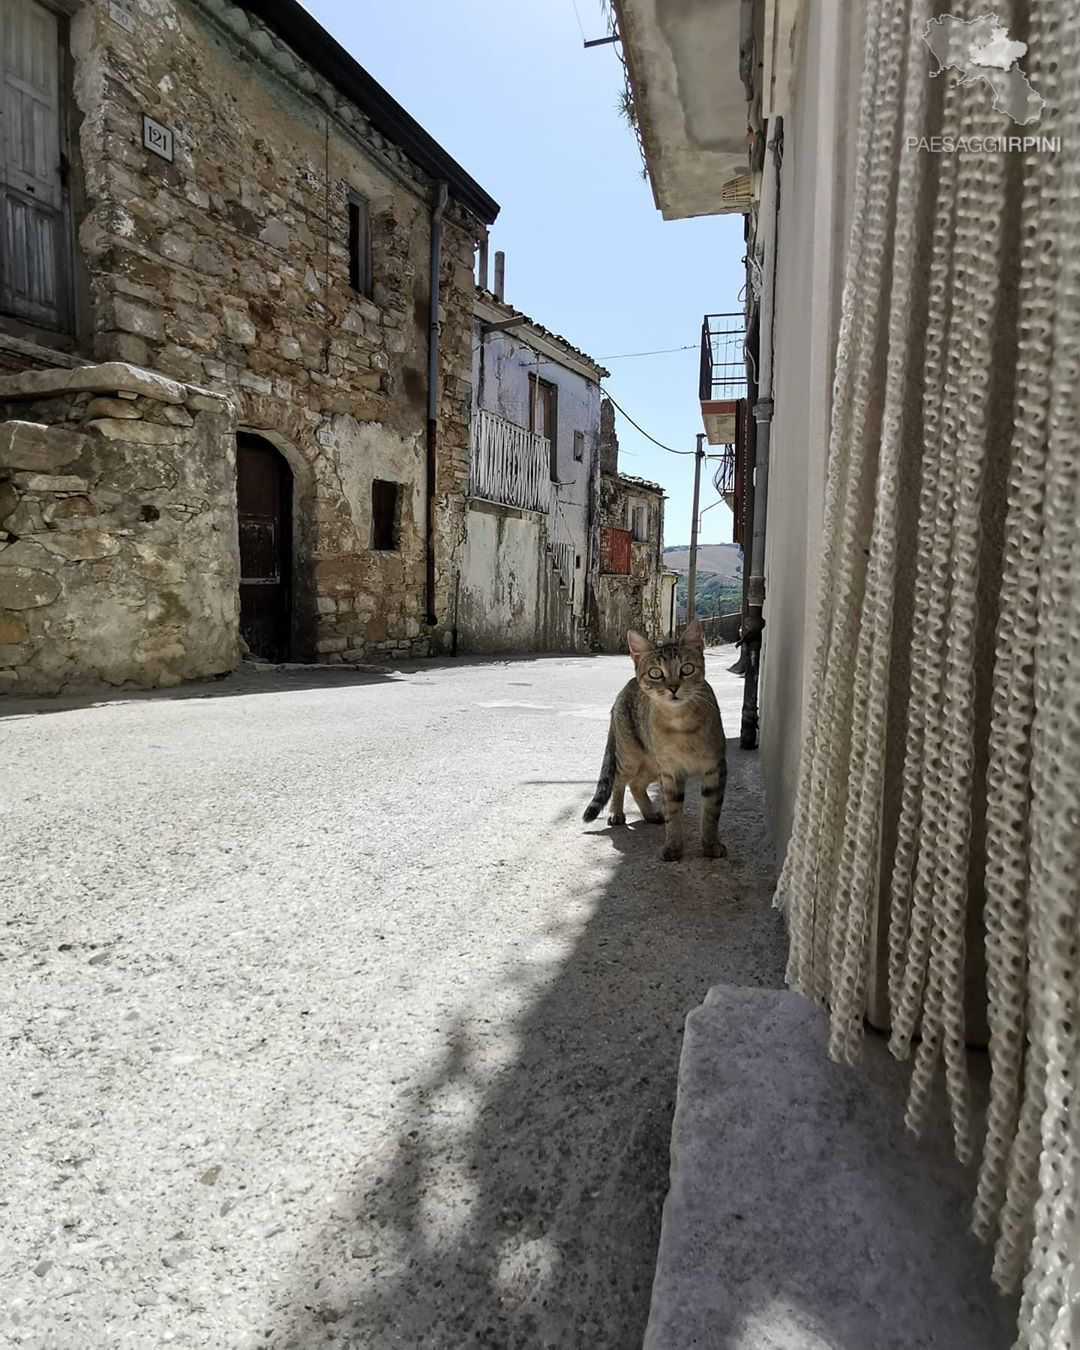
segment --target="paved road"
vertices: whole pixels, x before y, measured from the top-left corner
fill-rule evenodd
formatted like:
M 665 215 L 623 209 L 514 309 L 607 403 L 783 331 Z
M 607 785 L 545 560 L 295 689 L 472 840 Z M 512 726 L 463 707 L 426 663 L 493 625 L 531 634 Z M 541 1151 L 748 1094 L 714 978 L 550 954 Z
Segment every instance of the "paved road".
M 96 704 L 3 705 L 0 1022 L 8 1062 L 0 1084 L 0 1298 L 0 1343 L 44 1348 L 183 1347 L 630 1347 L 641 1344 L 666 1181 L 668 1136 L 682 1021 L 713 981 L 778 985 L 782 972 L 780 920 L 767 906 L 772 878 L 752 757 L 731 748 L 732 777 L 721 826 L 731 857 L 661 864 L 659 830 L 635 821 L 622 831 L 580 822 L 601 760 L 608 706 L 630 669 L 623 658 L 555 658 L 405 667 L 388 675 L 341 672 L 246 673 L 219 683 Z M 738 687 L 713 657 L 713 679 L 729 707 Z

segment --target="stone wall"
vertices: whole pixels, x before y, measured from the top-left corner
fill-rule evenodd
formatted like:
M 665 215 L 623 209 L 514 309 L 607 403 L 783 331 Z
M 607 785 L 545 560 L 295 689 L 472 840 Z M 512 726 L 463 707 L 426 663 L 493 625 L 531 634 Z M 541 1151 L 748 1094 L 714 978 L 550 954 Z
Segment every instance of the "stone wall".
M 632 477 L 604 472 L 600 476 L 598 533 L 609 527 L 627 530 L 629 523 L 629 504 L 633 498 L 647 504 L 647 538 L 631 542 L 630 573 L 614 574 L 600 570 L 601 549 L 595 550 L 598 562 L 593 584 L 595 613 L 593 623 L 596 642 L 601 651 L 625 652 L 627 630 L 634 627 L 652 637 L 665 636 L 668 626 L 667 617 L 663 612 L 660 550 L 663 528 L 663 492 L 658 486 Z
M 239 658 L 238 550 L 235 505 L 235 412 L 230 402 L 218 396 L 117 364 L 0 377 L 0 691 L 24 694 L 54 693 L 95 684 L 168 685 L 233 669 Z
M 89 283 L 93 353 L 98 360 L 125 360 L 227 394 L 236 406 L 237 425 L 272 440 L 289 462 L 294 482 L 294 658 L 336 661 L 373 652 L 422 654 L 443 641 L 467 487 L 473 249 L 480 224 L 452 198 L 443 224 L 436 628 L 425 628 L 424 492 L 432 182 L 260 24 L 238 8 L 192 0 L 140 0 L 133 34 L 111 20 L 106 4 L 83 4 L 70 23 L 88 212 L 78 235 Z M 398 553 L 372 551 L 368 513 L 373 477 L 399 480 L 408 508 Z M 370 299 L 349 286 L 347 194 L 362 193 L 370 207 L 374 280 Z M 141 146 L 143 113 L 173 129 L 174 161 L 169 164 Z

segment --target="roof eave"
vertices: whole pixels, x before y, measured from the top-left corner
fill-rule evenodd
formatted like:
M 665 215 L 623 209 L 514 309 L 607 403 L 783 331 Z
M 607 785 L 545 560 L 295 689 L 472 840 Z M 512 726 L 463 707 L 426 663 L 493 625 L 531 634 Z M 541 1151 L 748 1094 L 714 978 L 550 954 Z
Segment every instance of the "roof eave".
M 395 144 L 435 181 L 445 181 L 451 194 L 486 226 L 495 222 L 500 206 L 432 136 L 295 0 L 242 0 L 243 7 L 274 31 L 309 65 L 318 71 L 369 118 L 373 126 Z

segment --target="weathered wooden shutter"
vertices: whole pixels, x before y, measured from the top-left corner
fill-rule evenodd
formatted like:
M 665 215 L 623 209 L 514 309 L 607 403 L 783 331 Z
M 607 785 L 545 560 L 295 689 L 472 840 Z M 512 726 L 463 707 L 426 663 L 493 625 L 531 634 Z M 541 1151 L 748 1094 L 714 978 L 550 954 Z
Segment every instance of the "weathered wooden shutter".
M 600 544 L 601 560 L 601 572 L 606 574 L 629 575 L 631 571 L 631 532 L 617 527 L 602 527 Z
M 58 17 L 34 0 L 2 0 L 0 7 L 0 239 L 0 310 L 49 328 L 66 328 L 68 319 L 64 185 L 61 152 L 61 121 Z

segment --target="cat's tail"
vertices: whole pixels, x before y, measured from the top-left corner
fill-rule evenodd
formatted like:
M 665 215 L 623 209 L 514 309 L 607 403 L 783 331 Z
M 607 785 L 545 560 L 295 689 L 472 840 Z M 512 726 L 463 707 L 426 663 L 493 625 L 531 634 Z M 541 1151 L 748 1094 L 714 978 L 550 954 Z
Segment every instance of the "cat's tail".
M 616 753 L 614 727 L 609 730 L 605 752 L 595 793 L 583 814 L 584 821 L 592 821 L 597 817 L 611 796 L 616 772 Z

